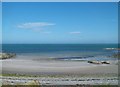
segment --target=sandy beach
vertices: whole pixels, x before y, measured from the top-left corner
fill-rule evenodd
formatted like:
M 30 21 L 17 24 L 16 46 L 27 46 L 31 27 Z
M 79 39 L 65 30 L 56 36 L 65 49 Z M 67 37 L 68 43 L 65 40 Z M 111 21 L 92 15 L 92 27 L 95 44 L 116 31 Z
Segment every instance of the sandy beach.
M 111 64 L 90 64 L 86 62 L 88 61 L 67 61 L 49 60 L 44 60 L 38 61 L 22 59 L 8 59 L 6 60 L 1 60 L 2 64 L 2 73 L 5 74 L 12 74 L 25 75 L 29 75 L 28 77 L 9 76 L 6 76 L 0 77 L 2 79 L 3 83 L 4 84 L 8 83 L 14 85 L 18 83 L 20 84 L 24 84 L 28 82 L 35 81 L 33 80 L 37 80 L 43 85 L 68 85 L 85 84 L 93 85 L 108 84 L 117 85 L 118 83 L 117 77 L 118 71 L 118 66 L 115 61 L 110 61 Z M 32 76 L 33 77 L 29 77 L 31 74 Z M 41 76 L 42 75 L 44 76 Z
M 12 59 L 7 59 L 9 60 L 2 60 L 2 72 L 5 73 L 16 73 L 25 74 L 23 73 L 30 74 L 47 74 L 45 73 L 50 74 L 117 74 L 118 72 L 118 65 L 117 65 L 112 61 L 111 60 L 111 64 L 90 64 L 86 62 L 88 61 L 81 62 L 83 61 L 58 61 L 54 60 L 46 61 L 48 60 L 43 61 L 45 60 L 38 61 L 28 60 Z

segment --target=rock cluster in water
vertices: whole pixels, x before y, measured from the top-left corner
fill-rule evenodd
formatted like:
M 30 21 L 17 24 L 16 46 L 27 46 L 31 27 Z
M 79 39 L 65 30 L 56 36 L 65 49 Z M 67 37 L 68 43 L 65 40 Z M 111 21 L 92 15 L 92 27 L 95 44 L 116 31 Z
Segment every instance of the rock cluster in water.
M 14 53 L 0 53 L 0 59 L 7 59 L 15 57 L 17 55 Z
M 120 48 L 105 48 L 105 50 L 120 50 Z
M 110 64 L 110 62 L 108 61 L 88 61 L 88 63 L 97 64 Z

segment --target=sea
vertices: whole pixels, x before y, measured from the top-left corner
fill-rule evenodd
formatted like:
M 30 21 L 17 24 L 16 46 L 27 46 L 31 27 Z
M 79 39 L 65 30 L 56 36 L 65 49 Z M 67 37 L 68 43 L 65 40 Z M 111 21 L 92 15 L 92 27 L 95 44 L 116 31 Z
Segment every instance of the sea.
M 25 57 L 22 58 L 30 59 L 30 58 L 35 59 L 52 58 L 60 60 L 68 61 L 75 60 L 73 61 L 88 60 L 99 60 L 97 61 L 106 60 L 115 60 L 115 58 L 113 58 L 109 57 L 115 53 L 117 53 L 117 51 L 113 49 L 112 50 L 110 49 L 109 50 L 105 48 L 117 48 L 118 48 L 118 44 L 3 44 L 2 47 L 2 52 L 9 53 L 16 53 L 17 56 L 27 56 Z M 17 58 L 21 58 L 23 57 L 15 57 Z

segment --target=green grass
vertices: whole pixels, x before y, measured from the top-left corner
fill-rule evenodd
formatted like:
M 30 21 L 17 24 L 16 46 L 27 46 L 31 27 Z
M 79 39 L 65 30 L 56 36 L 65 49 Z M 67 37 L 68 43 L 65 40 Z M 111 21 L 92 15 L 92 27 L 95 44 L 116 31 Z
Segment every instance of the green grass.
M 11 74 L 5 73 L 7 74 L 4 73 L 2 74 L 0 74 L 0 76 L 13 77 L 27 77 L 25 78 L 30 77 L 36 78 L 39 77 L 37 78 L 41 77 L 52 78 L 60 78 L 73 77 L 73 78 L 76 77 L 82 77 L 82 78 L 86 77 L 90 78 L 88 77 L 99 77 L 97 78 L 101 77 L 105 77 L 103 78 L 110 77 L 118 77 L 118 75 L 116 74 L 108 74 L 110 73 L 104 74 L 86 74 L 78 75 L 80 74 L 76 75 L 68 74 L 59 75 L 61 74 L 48 75 L 44 74 L 46 75 L 37 75 L 23 74 Z

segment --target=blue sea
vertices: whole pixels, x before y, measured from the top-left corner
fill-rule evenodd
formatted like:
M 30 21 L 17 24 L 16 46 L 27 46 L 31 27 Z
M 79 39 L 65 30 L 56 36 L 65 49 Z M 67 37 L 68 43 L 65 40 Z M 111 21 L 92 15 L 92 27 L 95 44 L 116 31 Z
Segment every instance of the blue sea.
M 118 45 L 116 44 L 3 44 L 2 46 L 2 50 L 3 52 L 12 53 L 16 53 L 17 55 L 32 56 L 33 60 L 35 58 L 56 58 L 62 60 L 106 60 L 111 59 L 107 57 L 109 56 L 116 52 L 115 50 L 107 50 L 104 48 L 118 48 Z M 29 57 L 28 58 L 29 60 Z

